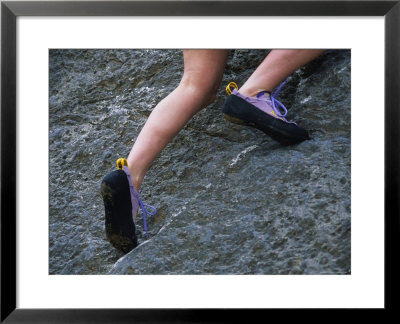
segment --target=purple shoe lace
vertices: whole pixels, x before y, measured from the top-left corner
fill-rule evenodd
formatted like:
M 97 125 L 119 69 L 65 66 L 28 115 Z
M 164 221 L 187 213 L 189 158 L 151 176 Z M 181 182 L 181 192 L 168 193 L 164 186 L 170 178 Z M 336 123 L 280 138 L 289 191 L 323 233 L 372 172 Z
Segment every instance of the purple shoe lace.
M 270 94 L 270 99 L 272 103 L 272 107 L 277 116 L 281 117 L 285 117 L 287 114 L 287 108 L 278 100 L 276 98 L 278 94 L 286 83 L 287 83 L 288 79 L 288 78 L 283 82 L 281 84 L 275 92 L 271 95 Z M 266 93 L 265 91 L 258 94 L 257 97 L 258 98 L 264 95 Z M 283 109 L 284 113 L 282 114 L 279 107 L 280 107 Z M 280 106 L 278 107 L 277 108 L 277 103 Z
M 232 90 L 232 94 L 240 97 L 250 103 L 264 112 L 269 114 L 282 120 L 288 123 L 291 123 L 297 125 L 295 122 L 290 121 L 286 121 L 287 109 L 277 98 L 277 96 L 283 87 L 287 83 L 288 77 L 277 89 L 272 95 L 269 91 L 263 91 L 258 93 L 256 97 L 249 97 L 242 94 L 238 92 L 236 88 Z
M 124 172 L 126 173 L 129 184 L 130 190 L 132 209 L 132 215 L 134 223 L 135 223 L 135 214 L 139 207 L 141 208 L 142 212 L 144 227 L 147 239 L 149 237 L 148 234 L 146 218 L 147 215 L 154 216 L 157 212 L 156 208 L 153 206 L 143 203 L 140 197 L 141 191 L 138 193 L 134 187 L 131 178 L 129 170 L 126 165 L 125 167 L 124 165 Z M 151 208 L 152 210 L 151 212 L 146 208 Z

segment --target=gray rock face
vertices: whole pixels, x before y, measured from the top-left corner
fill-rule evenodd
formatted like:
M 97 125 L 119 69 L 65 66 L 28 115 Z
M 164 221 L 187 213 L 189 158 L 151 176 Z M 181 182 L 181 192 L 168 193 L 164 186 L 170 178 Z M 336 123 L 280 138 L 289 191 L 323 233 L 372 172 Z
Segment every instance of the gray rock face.
M 142 221 L 139 214 L 137 227 L 139 246 L 125 256 L 105 241 L 103 204 L 99 189 L 102 176 L 114 169 L 117 158 L 127 156 L 139 132 L 154 106 L 178 85 L 183 71 L 182 55 L 180 50 L 51 50 L 49 58 L 50 178 L 50 253 L 49 274 L 346 274 L 350 273 L 351 202 L 350 197 L 351 174 L 350 125 L 351 117 L 350 90 L 350 50 L 331 50 L 293 74 L 278 97 L 289 109 L 288 117 L 310 131 L 312 140 L 284 148 L 257 130 L 229 123 L 222 118 L 221 109 L 226 96 L 225 87 L 230 80 L 242 85 L 269 51 L 267 50 L 241 50 L 231 51 L 216 101 L 194 117 L 154 162 L 143 183 L 143 201 L 158 208 L 158 214 L 148 220 L 149 239 L 145 238 Z

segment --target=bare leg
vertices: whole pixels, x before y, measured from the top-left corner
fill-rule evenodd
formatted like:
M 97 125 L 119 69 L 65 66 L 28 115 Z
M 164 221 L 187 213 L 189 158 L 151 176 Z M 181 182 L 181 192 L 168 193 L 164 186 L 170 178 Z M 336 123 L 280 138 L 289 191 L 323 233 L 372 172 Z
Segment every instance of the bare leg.
M 252 97 L 263 91 L 271 91 L 279 85 L 288 76 L 299 68 L 317 57 L 326 50 L 299 50 L 272 50 L 240 89 L 239 92 L 250 97 Z
M 214 101 L 217 90 L 221 82 L 228 52 L 225 50 L 184 50 L 183 54 L 184 58 L 184 74 L 178 87 L 158 104 L 151 113 L 132 148 L 127 160 L 134 186 L 138 191 L 144 178 L 151 164 L 157 156 L 164 148 L 179 132 L 196 113 Z

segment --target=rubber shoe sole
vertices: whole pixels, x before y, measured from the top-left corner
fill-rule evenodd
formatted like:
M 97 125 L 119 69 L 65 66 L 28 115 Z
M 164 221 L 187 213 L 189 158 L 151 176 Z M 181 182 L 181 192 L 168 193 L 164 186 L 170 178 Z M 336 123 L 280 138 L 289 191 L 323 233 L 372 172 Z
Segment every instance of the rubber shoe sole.
M 229 121 L 238 124 L 253 127 L 263 132 L 275 140 L 283 145 L 290 145 L 299 143 L 305 140 L 310 139 L 307 131 L 304 129 L 292 123 L 288 123 L 282 120 L 269 115 L 236 95 L 230 95 L 224 103 L 222 111 L 225 118 Z
M 130 251 L 137 246 L 137 239 L 135 231 L 135 225 L 132 216 L 132 205 L 130 195 L 129 183 L 125 172 L 121 170 L 116 170 L 107 174 L 104 178 L 101 184 L 101 196 L 102 194 L 105 210 L 105 231 L 107 240 L 116 248 L 126 253 Z

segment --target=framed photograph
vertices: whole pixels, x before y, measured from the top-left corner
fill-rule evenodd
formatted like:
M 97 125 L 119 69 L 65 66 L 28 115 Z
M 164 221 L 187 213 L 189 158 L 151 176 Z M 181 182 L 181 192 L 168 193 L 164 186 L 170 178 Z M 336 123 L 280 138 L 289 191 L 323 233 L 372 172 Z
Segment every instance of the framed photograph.
M 393 258 L 399 243 L 398 209 L 400 6 L 398 1 L 163 1 L 1 1 L 1 320 L 7 323 L 32 322 L 235 322 L 238 310 L 246 316 L 259 316 L 272 309 L 371 309 L 392 311 L 396 308 L 392 297 L 398 284 Z M 186 68 L 200 52 L 209 53 L 209 72 L 202 76 L 191 96 L 207 96 L 200 112 L 184 120 L 175 139 L 170 141 L 143 179 L 130 177 L 127 162 L 129 151 L 153 109 L 184 89 L 174 107 L 186 100 L 192 106 Z M 278 56 L 291 51 L 311 57 L 269 88 L 253 97 L 240 94 L 255 70 L 269 65 L 264 75 L 283 57 L 287 67 L 292 64 L 288 56 Z M 126 208 L 136 242 L 116 240 L 111 215 L 114 202 L 107 206 L 111 191 L 106 174 L 122 175 L 129 203 Z M 240 117 L 231 100 L 254 104 L 257 99 L 272 108 L 257 108 L 270 116 L 260 124 L 260 117 Z M 281 144 L 282 136 L 300 136 L 300 130 L 308 134 L 299 141 Z M 165 113 L 161 125 L 180 123 Z M 213 77 L 217 80 L 210 93 L 203 89 Z

